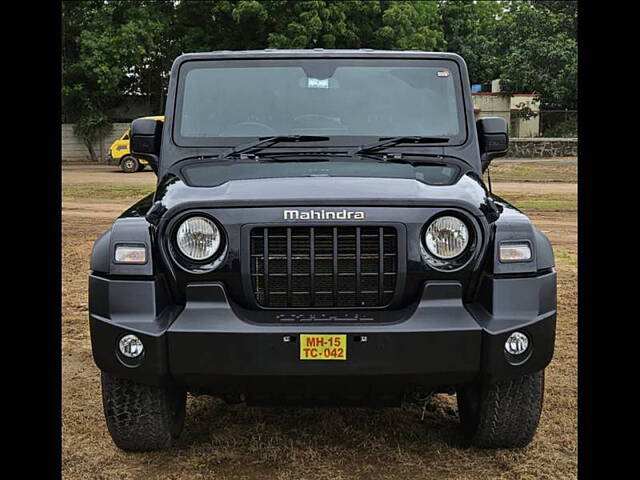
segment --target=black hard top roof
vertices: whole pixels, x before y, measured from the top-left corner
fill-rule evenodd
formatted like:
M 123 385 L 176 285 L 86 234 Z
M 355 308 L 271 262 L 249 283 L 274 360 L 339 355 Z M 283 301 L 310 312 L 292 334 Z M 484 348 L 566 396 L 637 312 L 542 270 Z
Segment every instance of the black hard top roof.
M 411 50 L 410 51 L 398 50 L 352 49 L 327 49 L 317 48 L 315 49 L 293 49 L 289 50 L 273 49 L 234 51 L 228 50 L 182 54 L 175 59 L 174 66 L 185 61 L 200 60 L 242 59 L 289 58 L 412 58 L 452 60 L 464 64 L 463 58 L 454 53 L 442 52 L 431 52 Z

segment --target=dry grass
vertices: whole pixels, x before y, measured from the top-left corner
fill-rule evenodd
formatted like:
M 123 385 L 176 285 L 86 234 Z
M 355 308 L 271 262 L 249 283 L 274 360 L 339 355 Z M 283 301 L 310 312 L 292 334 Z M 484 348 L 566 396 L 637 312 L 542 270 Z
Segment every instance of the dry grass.
M 437 478 L 466 479 L 571 479 L 576 477 L 576 407 L 577 347 L 575 210 L 547 212 L 523 209 L 550 234 L 556 250 L 558 279 L 559 307 L 555 356 L 547 371 L 545 405 L 538 433 L 531 445 L 524 449 L 487 451 L 461 448 L 454 396 L 438 395 L 428 404 L 421 422 L 422 408 L 417 406 L 383 409 L 298 409 L 256 408 L 229 404 L 207 397 L 189 397 L 185 430 L 176 448 L 165 452 L 130 454 L 118 450 L 111 441 L 103 419 L 98 372 L 91 357 L 87 315 L 87 279 L 90 250 L 95 238 L 111 224 L 113 217 L 94 217 L 89 202 L 86 212 L 63 216 L 63 474 L 65 479 L 295 479 L 414 479 Z M 124 210 L 132 201 L 127 197 L 121 203 Z M 87 200 L 96 198 L 95 192 L 87 191 Z M 83 201 L 81 196 L 73 196 L 75 203 Z M 76 194 L 84 190 L 73 188 Z
M 154 191 L 154 185 L 131 185 L 109 184 L 70 184 L 63 186 L 63 198 L 66 200 L 74 200 L 79 199 L 84 200 L 88 199 L 97 200 L 129 200 L 134 201 Z
M 500 196 L 510 203 L 530 215 L 542 212 L 577 212 L 577 199 L 575 194 L 541 193 L 510 193 Z
M 539 182 L 543 183 L 558 182 L 575 182 L 577 177 L 577 160 L 574 158 L 559 158 L 557 159 L 518 160 L 510 159 L 497 159 L 492 162 L 490 169 L 492 181 L 499 182 L 505 181 L 514 182 Z

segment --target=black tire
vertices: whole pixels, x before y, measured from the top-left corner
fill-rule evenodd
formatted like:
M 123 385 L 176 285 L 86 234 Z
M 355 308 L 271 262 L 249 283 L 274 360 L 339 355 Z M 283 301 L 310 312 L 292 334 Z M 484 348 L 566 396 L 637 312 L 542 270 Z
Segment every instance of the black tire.
M 126 173 L 133 173 L 137 171 L 140 165 L 138 160 L 134 157 L 128 155 L 123 157 L 120 163 L 121 170 Z
M 529 444 L 533 437 L 538 426 L 543 403 L 544 383 L 544 369 L 537 372 L 509 380 L 490 383 L 486 381 L 464 386 L 457 390 L 457 399 L 459 415 L 467 447 L 471 445 L 482 448 L 520 448 Z
M 148 451 L 169 448 L 179 436 L 183 427 L 186 407 L 186 391 L 175 388 L 149 386 L 101 372 L 103 406 L 108 430 L 115 444 L 120 448 L 127 451 Z

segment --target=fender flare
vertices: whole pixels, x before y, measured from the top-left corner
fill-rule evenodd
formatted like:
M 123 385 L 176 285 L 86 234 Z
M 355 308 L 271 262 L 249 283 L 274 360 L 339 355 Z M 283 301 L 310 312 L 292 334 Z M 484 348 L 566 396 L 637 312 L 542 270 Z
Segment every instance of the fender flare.
M 154 275 L 154 264 L 152 244 L 152 227 L 144 217 L 127 217 L 117 219 L 111 228 L 98 238 L 94 244 L 91 256 L 90 267 L 93 272 L 109 275 L 125 275 L 148 276 Z M 138 265 L 117 264 L 114 259 L 115 249 L 117 244 L 144 244 L 147 250 L 147 260 L 145 264 Z

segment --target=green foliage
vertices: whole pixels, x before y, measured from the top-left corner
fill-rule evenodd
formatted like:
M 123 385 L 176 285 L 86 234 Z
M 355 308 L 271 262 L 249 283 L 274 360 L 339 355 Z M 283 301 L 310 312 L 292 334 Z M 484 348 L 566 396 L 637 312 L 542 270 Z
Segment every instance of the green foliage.
M 272 12 L 276 14 L 275 31 L 268 34 L 268 43 L 271 48 L 335 48 L 339 45 L 346 44 L 348 39 L 353 40 L 347 29 L 345 4 L 341 2 L 335 2 L 317 0 L 313 1 L 299 1 L 273 2 Z
M 578 136 L 577 115 L 571 115 L 566 118 L 562 118 L 554 122 L 549 122 L 546 126 L 545 124 L 542 132 L 544 137 L 567 137 L 574 138 Z
M 97 160 L 90 144 L 108 131 L 105 124 L 108 120 L 107 112 L 121 101 L 123 94 L 141 94 L 148 90 L 147 80 L 159 77 L 166 71 L 166 61 L 158 47 L 158 42 L 165 32 L 167 25 L 158 14 L 163 3 L 143 2 L 64 2 L 63 19 L 65 27 L 63 42 L 63 87 L 62 91 L 63 113 L 66 121 L 77 123 L 77 131 L 86 143 L 92 160 Z M 165 7 L 171 3 L 165 1 Z
M 98 112 L 92 112 L 80 117 L 74 127 L 74 134 L 83 140 L 88 150 L 91 161 L 97 161 L 96 153 L 93 147 L 94 143 L 112 132 L 113 127 L 108 117 L 105 115 Z
M 381 48 L 408 50 L 421 50 L 434 51 L 443 50 L 445 46 L 444 36 L 441 26 L 441 17 L 436 1 L 405 2 L 401 1 L 392 1 L 384 11 L 382 17 L 382 27 L 377 30 L 376 37 Z
M 577 108 L 577 42 L 576 33 L 577 11 L 576 2 L 528 2 L 517 1 L 508 3 L 503 21 L 498 24 L 497 32 L 502 44 L 498 61 L 498 70 L 504 90 L 512 92 L 533 92 L 538 94 L 541 101 L 541 107 L 546 109 Z
M 498 60 L 500 40 L 497 31 L 500 16 L 503 12 L 503 7 L 500 2 L 488 1 L 469 2 L 465 1 L 441 1 L 440 8 L 442 19 L 443 29 L 448 51 L 457 53 L 463 57 L 467 64 L 471 83 L 479 83 L 496 78 L 499 74 Z
M 107 134 L 111 133 L 112 126 L 107 116 L 97 113 L 93 113 L 79 119 L 74 128 L 74 133 L 83 139 L 89 142 L 94 142 L 99 139 L 101 135 Z

